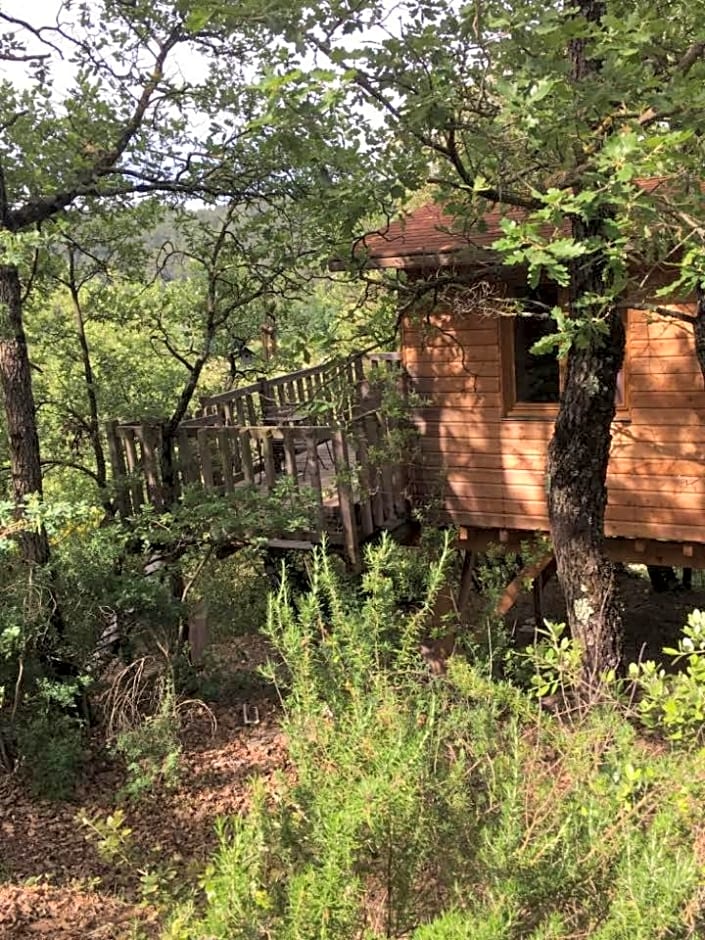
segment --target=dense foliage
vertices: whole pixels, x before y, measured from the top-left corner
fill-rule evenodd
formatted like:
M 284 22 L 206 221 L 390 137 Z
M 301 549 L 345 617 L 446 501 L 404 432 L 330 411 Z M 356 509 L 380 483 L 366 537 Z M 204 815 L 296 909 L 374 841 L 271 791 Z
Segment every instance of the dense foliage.
M 442 581 L 447 555 L 423 566 L 427 582 L 415 613 L 400 616 L 399 604 L 423 578 L 417 558 L 387 542 L 370 552 L 362 591 L 347 587 L 329 558 L 319 554 L 314 563 L 311 592 L 295 601 L 285 586 L 271 602 L 268 632 L 278 655 L 270 674 L 281 693 L 293 770 L 272 789 L 253 783 L 253 807 L 247 815 L 221 822 L 219 850 L 202 876 L 197 908 L 180 908 L 164 936 L 176 940 L 208 936 L 221 938 L 384 937 L 563 940 L 577 936 L 614 940 L 697 937 L 705 924 L 700 876 L 702 827 L 697 808 L 703 797 L 702 751 L 672 751 L 648 742 L 628 720 L 627 702 L 616 698 L 591 711 L 572 710 L 566 698 L 556 717 L 544 711 L 536 698 L 505 681 L 492 679 L 485 660 L 453 659 L 446 679 L 431 679 L 416 651 Z M 570 670 L 542 649 L 526 655 L 530 671 L 570 683 Z M 651 728 L 662 727 L 643 699 L 641 710 Z M 700 678 L 689 689 L 703 689 Z
M 266 631 L 277 655 L 266 676 L 280 694 L 293 771 L 272 789 L 254 783 L 252 810 L 220 825 L 220 846 L 204 873 L 180 888 L 187 902 L 170 906 L 170 940 L 390 937 L 532 940 L 690 938 L 704 934 L 702 832 L 705 626 L 694 611 L 672 656 L 676 669 L 640 662 L 621 680 L 619 605 L 601 543 L 609 430 L 623 348 L 621 310 L 625 302 L 689 319 L 667 305 L 673 290 L 692 292 L 698 303 L 690 320 L 705 373 L 702 193 L 705 70 L 699 4 L 584 0 L 562 2 L 315 2 L 66 0 L 46 23 L 0 10 L 0 375 L 4 403 L 0 458 L 0 762 L 42 797 L 65 799 L 81 775 L 93 729 L 125 772 L 118 800 L 125 805 L 178 781 L 182 696 L 205 691 L 183 644 L 191 618 L 209 602 L 213 632 L 226 639 L 264 625 L 266 592 L 281 574 L 264 552 L 268 536 L 304 529 L 316 508 L 305 491 L 240 489 L 226 498 L 193 487 L 175 504 L 120 517 L 110 473 L 105 420 L 159 418 L 171 434 L 204 395 L 353 349 L 384 346 L 430 288 L 399 272 L 365 271 L 359 238 L 426 196 L 441 200 L 461 231 L 499 207 L 503 232 L 482 272 L 491 277 L 501 263 L 523 268 L 531 285 L 548 278 L 568 291 L 568 310 L 548 310 L 556 329 L 545 343 L 567 359 L 564 393 L 549 461 L 548 492 L 554 538 L 573 640 L 553 625 L 542 644 L 518 655 L 495 622 L 488 623 L 489 660 L 476 636 L 440 677 L 430 675 L 418 651 L 449 568 L 449 550 L 400 552 L 387 540 L 367 553 L 365 573 L 354 579 L 324 552 L 285 579 L 271 603 Z M 130 866 L 123 806 L 103 820 L 83 820 L 115 864 Z M 459 280 L 450 269 L 430 284 L 432 295 Z

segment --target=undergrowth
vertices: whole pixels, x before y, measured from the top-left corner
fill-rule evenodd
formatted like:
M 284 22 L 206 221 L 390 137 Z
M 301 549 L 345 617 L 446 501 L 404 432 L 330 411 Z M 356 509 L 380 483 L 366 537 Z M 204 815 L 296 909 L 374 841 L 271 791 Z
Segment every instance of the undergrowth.
M 425 622 L 444 577 L 449 551 L 426 570 L 426 603 L 413 614 L 399 615 L 400 551 L 388 542 L 370 550 L 362 591 L 343 585 L 324 553 L 314 558 L 311 592 L 294 605 L 285 585 L 271 604 L 268 631 L 280 657 L 269 673 L 281 693 L 293 772 L 271 787 L 255 781 L 250 812 L 219 822 L 219 846 L 191 902 L 175 910 L 164 936 L 173 940 L 265 940 L 339 940 L 388 937 L 421 940 L 627 940 L 700 937 L 705 930 L 702 872 L 705 829 L 699 808 L 705 795 L 705 761 L 700 750 L 680 751 L 642 739 L 616 701 L 571 715 L 548 715 L 532 692 L 491 677 L 486 664 L 452 659 L 443 679 L 429 677 L 417 652 Z M 540 683 L 552 683 L 545 659 Z

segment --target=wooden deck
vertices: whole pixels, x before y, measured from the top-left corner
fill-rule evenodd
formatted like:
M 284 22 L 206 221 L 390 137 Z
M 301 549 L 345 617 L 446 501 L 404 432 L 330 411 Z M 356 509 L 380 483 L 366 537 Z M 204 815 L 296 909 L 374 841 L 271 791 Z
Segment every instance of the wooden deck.
M 283 534 L 274 540 L 278 546 L 303 547 L 319 543 L 325 534 L 330 542 L 341 546 L 353 567 L 360 563 L 360 543 L 382 529 L 392 529 L 407 516 L 406 477 L 401 461 L 390 461 L 388 456 L 396 425 L 382 413 L 382 387 L 385 375 L 399 367 L 394 353 L 373 357 L 356 357 L 270 379 L 204 399 L 198 415 L 182 423 L 165 449 L 165 422 L 110 422 L 107 432 L 118 509 L 128 517 L 148 502 L 161 510 L 178 499 L 187 488 L 200 487 L 209 492 L 228 494 L 247 486 L 271 492 L 285 481 L 289 490 L 307 488 L 315 506 L 310 530 Z

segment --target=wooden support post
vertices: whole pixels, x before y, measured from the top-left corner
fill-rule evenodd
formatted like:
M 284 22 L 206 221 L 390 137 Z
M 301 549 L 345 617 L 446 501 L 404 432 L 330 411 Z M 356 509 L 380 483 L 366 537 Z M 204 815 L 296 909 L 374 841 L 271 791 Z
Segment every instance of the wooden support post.
M 543 628 L 543 584 L 540 576 L 534 579 L 532 583 L 532 592 L 534 616 L 534 621 L 537 628 Z
M 344 432 L 340 429 L 334 429 L 333 434 L 333 441 L 336 470 L 336 478 L 339 500 L 340 511 L 343 528 L 345 549 L 350 564 L 353 570 L 359 570 L 360 566 L 359 546 L 355 519 L 353 495 L 351 486 L 347 444 Z
M 124 443 L 127 468 L 131 478 L 130 487 L 133 511 L 137 512 L 144 503 L 144 497 L 140 464 L 137 453 L 134 430 L 135 429 L 131 428 L 119 428 L 119 435 L 122 439 Z
M 204 428 L 199 428 L 197 434 L 198 446 L 201 470 L 201 477 L 203 485 L 206 490 L 214 490 L 214 481 L 212 461 L 210 446 L 210 435 L 208 429 Z
M 468 603 L 472 591 L 475 562 L 475 554 L 470 550 L 465 550 L 463 554 L 463 561 L 461 573 L 457 606 L 459 615 L 461 616 Z
M 198 466 L 194 459 L 191 439 L 186 429 L 183 428 L 178 431 L 177 437 L 179 460 L 178 462 L 181 475 L 182 485 L 186 486 L 200 481 L 200 476 Z
M 384 510 L 384 521 L 386 522 L 394 518 L 396 513 L 396 495 L 393 488 L 395 484 L 393 470 L 387 458 L 383 457 L 382 465 L 380 469 L 381 477 L 381 487 Z M 384 447 L 388 446 L 391 428 L 391 424 L 385 428 L 380 429 L 379 439 Z
M 219 451 L 222 466 L 223 478 L 223 484 L 225 493 L 232 493 L 234 489 L 233 462 L 230 443 L 230 435 L 227 428 L 218 429 L 217 435 L 218 439 Z
M 239 435 L 240 449 L 244 479 L 247 484 L 254 485 L 255 481 L 252 451 L 252 441 L 251 432 L 248 428 L 239 430 Z
M 258 382 L 258 387 L 260 403 L 261 416 L 262 416 L 261 424 L 267 424 L 269 415 L 274 405 L 274 401 L 269 381 L 265 377 Z
M 147 487 L 147 492 L 149 500 L 156 508 L 161 509 L 163 505 L 163 494 L 159 476 L 158 460 L 156 451 L 154 429 L 148 425 L 142 424 L 136 428 L 136 435 L 141 445 L 142 455 L 142 461 Z
M 287 476 L 298 486 L 298 475 L 296 457 L 296 444 L 295 433 L 295 429 L 286 427 L 282 429 L 283 438 L 284 460 L 286 472 Z
M 362 424 L 359 420 L 356 424 L 356 461 L 360 490 L 359 497 L 361 526 L 364 536 L 369 536 L 373 534 L 375 529 L 372 506 L 369 455 Z
M 114 420 L 106 423 L 106 434 L 110 461 L 115 488 L 115 497 L 117 508 L 121 516 L 126 517 L 132 513 L 129 490 L 127 483 L 126 465 L 117 432 L 118 422 Z
M 323 504 L 322 484 L 318 456 L 318 440 L 316 432 L 309 428 L 304 432 L 307 456 L 307 464 L 310 468 L 310 485 L 316 494 L 317 504 L 316 513 L 318 530 L 323 533 L 325 529 L 325 518 Z
M 239 481 L 242 477 L 242 467 L 240 443 L 239 432 L 239 428 L 230 425 L 226 430 L 229 440 L 233 473 L 235 482 Z
M 692 590 L 692 568 L 684 564 L 683 569 L 682 585 L 685 590 Z M 688 560 L 693 558 L 694 554 L 693 546 L 685 543 L 682 548 L 684 559 Z
M 383 526 L 385 519 L 385 507 L 384 500 L 381 490 L 382 482 L 379 467 L 374 464 L 369 452 L 379 448 L 379 422 L 376 414 L 366 412 L 363 419 L 364 432 L 368 449 L 368 476 L 371 498 L 371 506 L 375 527 Z
M 543 626 L 543 607 L 544 589 L 549 580 L 556 574 L 557 568 L 555 556 L 552 555 L 547 565 L 543 566 L 534 579 L 532 583 L 533 602 L 535 622 L 537 626 Z
M 520 573 L 512 580 L 497 603 L 494 612 L 499 616 L 505 615 L 512 607 L 528 581 L 532 582 L 540 578 L 545 569 L 556 563 L 554 557 L 551 553 L 532 565 L 524 567 Z
M 271 492 L 275 487 L 277 475 L 274 456 L 274 451 L 271 433 L 268 429 L 262 429 L 261 441 L 262 449 L 262 455 L 266 485 L 267 489 Z
M 245 402 L 246 416 L 244 423 L 250 426 L 255 426 L 259 423 L 255 407 L 254 400 L 252 395 L 248 395 Z

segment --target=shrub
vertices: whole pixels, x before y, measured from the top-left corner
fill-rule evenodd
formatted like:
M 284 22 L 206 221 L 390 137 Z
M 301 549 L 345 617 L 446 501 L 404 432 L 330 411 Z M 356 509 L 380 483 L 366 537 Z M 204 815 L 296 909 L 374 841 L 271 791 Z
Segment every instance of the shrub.
M 271 788 L 255 781 L 249 814 L 219 823 L 219 848 L 201 879 L 203 912 L 197 916 L 198 903 L 178 910 L 166 935 L 174 940 L 207 936 L 221 940 L 346 940 L 388 937 L 433 940 L 562 940 L 579 936 L 611 940 L 650 940 L 701 935 L 704 928 L 698 807 L 705 794 L 702 756 L 694 755 L 686 772 L 681 755 L 656 753 L 641 742 L 619 707 L 606 703 L 566 723 L 540 710 L 534 698 L 509 683 L 491 679 L 485 666 L 451 658 L 446 678 L 432 678 L 424 669 L 417 649 L 425 619 L 443 580 L 448 548 L 427 572 L 427 599 L 414 614 L 401 614 L 394 580 L 399 550 L 387 542 L 369 551 L 362 589 L 345 588 L 323 553 L 314 558 L 311 592 L 293 607 L 285 585 L 270 606 L 269 632 L 283 664 L 269 669 L 282 697 L 294 773 Z
M 695 609 L 690 614 L 677 648 L 665 648 L 664 653 L 671 658 L 674 666 L 684 662 L 685 670 L 670 673 L 652 661 L 631 664 L 628 675 L 640 692 L 637 708 L 640 719 L 648 729 L 662 733 L 669 741 L 700 745 L 705 737 L 705 613 Z
M 132 722 L 117 733 L 114 750 L 126 761 L 127 779 L 119 795 L 132 799 L 138 799 L 159 786 L 170 788 L 178 783 L 182 750 L 179 738 L 180 723 L 172 676 L 163 674 L 154 679 L 155 688 L 154 692 L 155 706 L 152 714 L 141 715 L 135 710 Z
M 32 790 L 37 797 L 55 800 L 70 798 L 83 766 L 85 754 L 84 732 L 80 720 L 65 714 L 47 711 L 31 714 L 17 724 L 17 744 L 23 767 L 28 776 Z

